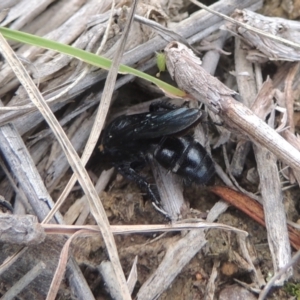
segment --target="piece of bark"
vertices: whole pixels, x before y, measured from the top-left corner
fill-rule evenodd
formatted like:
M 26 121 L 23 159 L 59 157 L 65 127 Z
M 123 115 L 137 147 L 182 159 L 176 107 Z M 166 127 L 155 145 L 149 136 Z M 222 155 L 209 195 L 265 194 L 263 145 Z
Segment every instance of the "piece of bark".
M 279 126 L 279 128 L 286 127 L 285 129 L 281 134 L 287 141 L 293 140 L 293 144 L 299 151 L 300 149 L 299 145 L 299 140 L 297 135 L 295 135 L 294 112 L 294 106 L 296 97 L 296 93 L 294 93 L 293 88 L 293 84 L 296 80 L 299 72 L 299 63 L 295 63 L 297 64 L 292 65 L 285 79 L 285 84 L 284 91 L 283 95 L 284 101 L 283 107 L 286 108 L 286 118 L 287 116 L 286 123 Z M 296 180 L 300 184 L 300 172 L 296 172 L 288 168 L 282 172 L 285 177 L 293 184 Z M 285 167 L 283 164 L 282 168 L 285 169 Z
M 256 252 L 256 249 L 254 245 L 250 239 L 247 239 L 241 235 L 237 235 L 237 239 L 239 246 L 240 251 L 247 262 L 249 266 L 250 274 L 252 281 L 259 289 L 264 286 L 265 286 L 266 283 L 263 275 L 261 269 L 257 266 L 258 264 L 258 256 Z
M 184 201 L 183 192 L 183 183 L 181 178 L 177 175 L 172 173 L 172 174 L 161 166 L 154 160 L 152 158 L 151 163 L 151 167 L 153 175 L 155 179 L 156 185 L 164 212 L 168 217 L 171 221 L 175 221 L 185 216 L 189 209 L 188 204 Z
M 132 294 L 133 291 L 138 279 L 137 265 L 138 261 L 138 256 L 134 256 L 136 257 L 134 258 L 130 272 L 127 278 L 127 282 L 128 288 L 131 294 Z
M 269 151 L 263 147 L 260 147 L 254 144 L 254 153 L 256 158 L 258 171 L 260 179 L 260 186 L 263 202 L 264 214 L 268 237 L 268 242 L 273 262 L 274 273 L 278 272 L 283 267 L 291 260 L 291 251 L 288 239 L 287 221 L 283 201 L 284 202 L 277 164 L 277 158 Z M 268 80 L 263 86 L 252 107 L 253 112 L 264 120 L 271 111 L 273 107 L 273 99 L 274 91 L 272 85 L 272 81 Z M 289 269 L 275 284 L 281 286 L 292 274 L 292 269 Z
M 1 242 L 10 244 L 31 245 L 38 244 L 44 241 L 45 237 L 44 231 L 42 227 L 38 222 L 36 216 L 28 215 L 23 216 L 4 214 L 0 214 L 0 238 Z
M 233 176 L 238 177 L 240 177 L 244 169 L 244 167 L 247 157 L 248 154 L 251 149 L 251 142 L 243 140 L 242 140 L 237 143 L 236 149 L 232 158 L 230 168 L 231 166 L 230 170 Z
M 211 43 L 212 50 L 209 51 L 204 54 L 202 61 L 202 66 L 209 74 L 214 75 L 221 55 L 220 51 L 213 49 L 222 49 L 227 38 L 228 38 L 228 34 L 225 32 L 219 31 L 219 36 L 216 40 Z M 222 126 L 215 126 L 218 131 L 220 135 L 219 139 L 212 148 L 216 148 L 221 145 L 228 141 L 231 133 L 224 127 Z M 208 111 L 208 113 L 212 121 L 217 124 L 221 124 L 222 122 L 219 116 L 210 111 Z M 200 142 L 205 142 L 202 140 L 200 140 Z
M 85 222 L 90 212 L 89 207 L 85 205 L 85 204 L 87 200 L 85 195 L 75 201 L 69 208 L 67 212 L 65 213 L 64 218 L 65 223 L 70 225 L 75 223 L 77 225 L 81 225 L 85 224 Z M 107 186 L 111 178 L 114 173 L 114 168 L 110 168 L 112 169 L 102 171 L 102 172 L 95 186 L 97 193 L 100 195 L 104 190 Z
M 263 84 L 258 93 L 255 99 L 251 105 L 251 109 L 257 116 L 263 120 L 266 120 L 266 117 L 270 114 L 273 109 L 274 105 L 273 100 L 275 93 L 272 80 L 269 77 Z
M 248 51 L 247 59 L 258 62 L 264 62 L 268 60 L 276 60 L 299 61 L 300 57 L 299 48 L 294 47 L 261 35 L 239 25 L 227 22 L 226 26 L 228 30 L 242 37 L 244 42 L 251 46 L 253 48 L 257 50 Z M 300 22 L 280 18 L 268 17 L 246 10 L 238 10 L 237 8 L 231 17 L 236 20 L 278 37 L 280 37 L 292 42 L 298 43 L 300 36 Z
M 160 264 L 158 268 L 155 273 L 150 276 L 140 289 L 137 295 L 137 299 L 145 300 L 156 299 L 161 295 L 164 290 L 166 290 L 175 278 L 181 271 L 183 268 L 196 254 L 207 242 L 205 238 L 204 230 L 191 230 L 188 234 L 173 245 L 168 247 L 167 252 L 163 260 Z
M 254 151 L 258 167 L 258 171 L 260 178 L 261 194 L 262 192 L 264 214 L 268 237 L 268 243 L 273 262 L 274 273 L 278 272 L 283 267 L 291 260 L 291 251 L 288 236 L 286 216 L 283 203 L 283 197 L 277 164 L 277 159 L 271 152 L 264 148 L 254 145 Z M 279 278 L 275 284 L 278 286 L 282 286 L 287 279 L 292 276 L 292 267 L 288 271 Z
M 217 278 L 218 274 L 218 269 L 220 266 L 220 261 L 215 261 L 212 268 L 211 274 L 206 287 L 205 295 L 205 299 L 208 300 L 213 300 L 215 295 L 216 286 L 216 282 L 215 282 Z
M 248 107 L 250 107 L 254 100 L 257 93 L 257 89 L 255 81 L 255 77 L 252 63 L 246 60 L 247 51 L 242 48 L 242 43 L 240 38 L 235 38 L 235 74 L 237 82 L 239 93 L 242 99 L 241 98 L 242 103 Z
M 23 190 L 28 200 L 40 221 L 46 216 L 53 202 L 37 170 L 23 141 L 12 124 L 8 124 L 0 127 L 0 149 L 10 169 L 16 177 L 19 184 Z
M 54 1 L 52 0 L 43 0 L 41 1 L 34 1 L 31 3 L 21 1 L 16 5 L 10 8 L 10 10 L 7 16 L 4 21 L 2 26 L 4 26 L 11 23 L 11 28 L 18 30 L 19 29 L 36 16 L 49 5 Z
M 122 293 L 118 288 L 118 287 L 115 283 L 115 277 L 113 268 L 110 262 L 108 261 L 102 261 L 98 268 L 97 268 L 99 272 L 102 276 L 106 286 L 112 299 L 119 300 L 123 300 Z
M 28 22 L 26 24 L 22 29 L 22 31 L 30 33 L 34 32 L 36 35 L 41 36 L 45 35 L 53 30 L 54 30 L 65 22 L 71 17 L 76 14 L 76 13 L 86 2 L 86 0 L 71 0 L 66 2 L 55 2 L 51 4 L 51 9 L 46 9 L 37 16 Z M 47 20 L 47 26 L 45 26 L 45 20 Z M 29 46 L 24 46 L 27 47 Z
M 241 96 L 241 102 L 248 107 L 251 106 L 255 98 L 257 91 L 255 81 L 255 77 L 252 63 L 246 60 L 246 51 L 242 47 L 241 42 L 239 38 L 235 38 L 235 73 L 238 86 L 238 90 Z M 248 154 L 251 148 L 251 142 L 243 140 L 238 142 L 236 149 L 232 158 L 231 165 L 231 172 L 233 176 L 237 177 L 241 175 L 244 168 L 245 161 Z
M 50 163 L 44 171 L 45 175 L 44 179 L 45 181 L 48 192 L 51 193 L 56 189 L 63 176 L 64 176 L 69 168 L 69 164 L 63 151 L 59 145 L 57 145 L 56 153 L 54 153 L 54 156 L 49 158 Z M 68 136 L 72 144 L 76 151 L 80 151 L 85 145 L 89 135 L 94 119 L 95 113 L 91 116 L 87 114 L 83 114 L 78 118 L 76 119 L 77 125 L 73 123 L 65 133 L 69 133 L 70 129 L 73 128 L 77 131 L 73 134 L 71 132 Z

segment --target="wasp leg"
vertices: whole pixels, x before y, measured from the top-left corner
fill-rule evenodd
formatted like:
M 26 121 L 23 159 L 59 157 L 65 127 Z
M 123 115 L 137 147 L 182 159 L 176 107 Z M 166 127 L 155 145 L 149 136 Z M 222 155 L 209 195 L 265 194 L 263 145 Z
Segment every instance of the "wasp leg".
M 168 217 L 168 215 L 162 207 L 158 193 L 155 187 L 150 185 L 145 178 L 138 174 L 134 168 L 132 168 L 132 162 L 125 162 L 127 161 L 113 164 L 119 173 L 129 180 L 133 181 L 138 184 L 139 187 L 147 193 L 152 202 L 152 204 L 155 208 L 157 210 L 163 214 L 167 217 Z

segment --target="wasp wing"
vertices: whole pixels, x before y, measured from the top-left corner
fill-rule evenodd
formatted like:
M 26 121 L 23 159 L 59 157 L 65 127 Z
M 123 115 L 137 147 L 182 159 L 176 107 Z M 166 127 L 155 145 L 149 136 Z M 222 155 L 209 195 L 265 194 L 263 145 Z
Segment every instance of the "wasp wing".
M 187 129 L 199 121 L 202 114 L 200 110 L 187 108 L 180 108 L 170 111 L 158 111 L 146 113 L 124 116 L 119 117 L 112 122 L 107 128 L 105 134 L 106 141 L 110 140 L 110 143 L 114 143 L 118 144 L 124 141 L 134 141 L 146 139 L 153 139 L 164 136 L 178 133 Z

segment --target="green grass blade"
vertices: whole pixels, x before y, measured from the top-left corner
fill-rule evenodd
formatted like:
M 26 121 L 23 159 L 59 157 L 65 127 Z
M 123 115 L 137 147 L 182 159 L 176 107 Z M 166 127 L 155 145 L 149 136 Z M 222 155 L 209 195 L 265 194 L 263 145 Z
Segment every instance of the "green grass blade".
M 95 66 L 108 70 L 111 65 L 111 60 L 77 48 L 40 37 L 19 31 L 14 30 L 3 27 L 0 26 L 0 32 L 5 38 L 16 41 L 52 50 L 71 56 L 78 59 Z M 162 81 L 154 77 L 133 68 L 131 68 L 125 65 L 120 65 L 119 69 L 120 73 L 124 73 L 131 74 L 144 79 L 151 82 L 155 84 L 165 92 L 168 96 L 181 97 L 185 97 L 185 93 L 177 88 Z

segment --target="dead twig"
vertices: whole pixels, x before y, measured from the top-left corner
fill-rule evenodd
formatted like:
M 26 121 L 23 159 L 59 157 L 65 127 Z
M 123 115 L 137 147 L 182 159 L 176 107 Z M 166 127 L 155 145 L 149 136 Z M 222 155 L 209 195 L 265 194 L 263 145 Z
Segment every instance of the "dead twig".
M 180 88 L 187 92 L 190 98 L 203 102 L 210 109 L 222 117 L 227 127 L 234 132 L 237 132 L 251 139 L 253 142 L 264 146 L 292 168 L 300 172 L 300 152 L 284 139 L 273 129 L 260 119 L 249 109 L 242 104 L 236 101 L 233 97 L 236 93 L 228 88 L 217 79 L 206 72 L 201 66 L 200 60 L 195 56 L 191 50 L 176 42 L 172 42 L 165 48 L 168 69 L 171 75 L 177 83 Z

